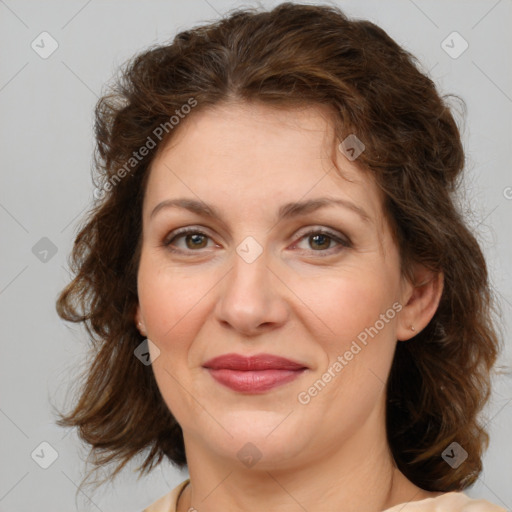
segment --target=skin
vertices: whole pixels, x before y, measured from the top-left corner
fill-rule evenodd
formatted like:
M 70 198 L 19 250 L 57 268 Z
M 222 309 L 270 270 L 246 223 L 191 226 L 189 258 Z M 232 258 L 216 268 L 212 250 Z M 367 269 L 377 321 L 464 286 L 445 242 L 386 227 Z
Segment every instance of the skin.
M 281 109 L 257 104 L 227 103 L 190 114 L 152 164 L 143 203 L 143 242 L 138 277 L 139 304 L 135 319 L 142 334 L 148 337 L 161 353 L 151 350 L 154 374 L 163 398 L 183 429 L 191 482 L 180 498 L 178 512 L 194 507 L 198 512 L 279 510 L 285 512 L 309 510 L 379 511 L 397 504 L 436 496 L 415 486 L 395 467 L 385 436 L 385 385 L 397 342 L 405 342 L 427 325 L 437 309 L 442 290 L 442 275 L 434 275 L 418 265 L 415 271 L 416 286 L 401 276 L 398 250 L 384 215 L 382 197 L 371 177 L 337 150 L 332 125 L 324 108 Z M 217 383 L 202 365 L 212 357 L 233 352 L 246 355 L 269 353 L 299 361 L 309 368 L 295 380 L 259 395 L 238 393 Z M 298 403 L 298 394 L 310 388 L 365 329 L 372 325 L 397 302 L 403 307 L 308 404 Z M 284 203 L 326 196 L 348 200 L 367 212 L 367 222 L 347 207 L 330 206 L 292 218 L 277 221 L 277 209 Z M 180 197 L 200 200 L 216 207 L 224 219 L 209 218 L 182 208 L 164 208 L 150 218 L 151 211 L 162 201 Z M 235 249 L 250 235 L 264 251 L 250 264 Z M 250 468 L 236 454 L 249 441 L 257 448 L 262 458 Z M 192 226 L 208 236 L 197 238 L 182 236 L 171 242 L 179 254 L 164 246 L 178 228 Z M 312 237 L 320 227 L 351 243 L 345 246 L 333 240 Z

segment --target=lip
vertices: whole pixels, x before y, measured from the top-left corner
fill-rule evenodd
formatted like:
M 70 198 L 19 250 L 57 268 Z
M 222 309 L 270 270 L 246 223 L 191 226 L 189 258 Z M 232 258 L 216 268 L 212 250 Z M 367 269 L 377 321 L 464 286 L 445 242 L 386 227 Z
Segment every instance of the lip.
M 203 366 L 217 382 L 238 392 L 255 393 L 261 393 L 285 384 L 299 377 L 308 367 L 298 362 L 278 356 L 267 354 L 260 354 L 248 357 L 232 353 L 216 357 L 206 362 Z
M 251 356 L 245 356 L 234 353 L 228 353 L 209 360 L 203 364 L 204 367 L 216 370 L 223 369 L 245 371 L 280 370 L 297 370 L 307 368 L 304 364 L 282 357 L 269 354 L 259 354 Z

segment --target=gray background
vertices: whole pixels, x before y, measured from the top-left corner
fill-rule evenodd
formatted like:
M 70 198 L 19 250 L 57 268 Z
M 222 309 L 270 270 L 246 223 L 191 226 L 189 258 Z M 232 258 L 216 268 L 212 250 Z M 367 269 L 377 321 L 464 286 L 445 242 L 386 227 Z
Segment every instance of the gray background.
M 137 481 L 133 463 L 112 486 L 104 486 L 95 495 L 74 497 L 84 468 L 85 449 L 81 447 L 75 434 L 55 426 L 48 400 L 61 405 L 83 359 L 87 343 L 83 330 L 65 324 L 56 316 L 54 303 L 60 289 L 69 281 L 66 262 L 79 220 L 91 201 L 93 189 L 90 174 L 92 148 L 92 114 L 95 101 L 117 67 L 127 58 L 151 44 L 167 40 L 177 31 L 217 17 L 232 7 L 256 4 L 222 0 L 154 1 L 32 1 L 0 0 L 0 147 L 1 153 L 0 222 L 2 231 L 0 279 L 0 302 L 2 339 L 0 425 L 1 438 L 0 511 L 56 510 L 137 511 L 164 494 L 188 476 L 162 464 L 148 477 Z M 512 209 L 511 140 L 512 99 L 511 46 L 512 1 L 402 1 L 341 1 L 337 3 L 350 15 L 371 19 L 417 56 L 443 93 L 456 93 L 466 101 L 468 110 L 465 122 L 461 122 L 467 155 L 467 191 L 463 203 L 473 211 L 470 221 L 487 253 L 493 284 L 501 301 L 505 347 L 500 363 L 510 365 L 512 235 L 509 221 Z M 480 480 L 469 492 L 512 509 L 512 390 L 510 374 L 497 377 L 492 400 L 486 411 L 491 439 Z M 46 30 L 60 45 L 53 54 L 44 60 L 30 45 Z M 452 55 L 462 50 L 461 40 L 447 39 L 452 57 L 442 48 L 443 41 L 455 30 L 470 44 L 467 50 L 455 59 Z M 48 442 L 59 457 L 45 470 L 39 465 L 51 462 L 51 448 L 40 443 Z M 262 5 L 270 7 L 280 2 L 263 1 Z M 47 38 L 44 52 L 51 47 Z

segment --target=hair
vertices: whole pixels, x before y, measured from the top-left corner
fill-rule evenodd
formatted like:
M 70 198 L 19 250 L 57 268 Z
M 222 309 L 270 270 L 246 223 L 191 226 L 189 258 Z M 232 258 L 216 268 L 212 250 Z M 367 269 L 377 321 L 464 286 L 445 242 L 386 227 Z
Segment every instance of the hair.
M 91 340 L 91 354 L 78 399 L 69 414 L 60 416 L 57 425 L 77 428 L 80 439 L 89 445 L 95 471 L 108 462 L 117 464 L 108 480 L 112 480 L 134 456 L 144 454 L 139 474 L 148 473 L 165 458 L 181 469 L 187 465 L 182 430 L 161 396 L 151 366 L 143 365 L 133 354 L 144 339 L 135 327 L 134 317 L 137 304 L 137 274 L 141 248 L 141 220 L 144 192 L 152 160 L 180 128 L 168 121 L 195 101 L 194 112 L 228 102 L 257 102 L 278 108 L 327 107 L 340 140 L 353 133 L 366 147 L 357 160 L 359 168 L 370 173 L 383 194 L 385 213 L 399 251 L 402 274 L 413 280 L 413 266 L 418 263 L 444 276 L 444 286 L 438 309 L 427 326 L 407 343 L 398 343 L 387 384 L 386 428 L 389 445 L 397 467 L 417 486 L 432 491 L 462 490 L 475 481 L 482 468 L 482 455 L 488 444 L 488 436 L 478 417 L 490 394 L 491 372 L 499 351 L 499 340 L 492 315 L 495 306 L 482 249 L 462 217 L 456 198 L 465 161 L 459 129 L 446 102 L 409 52 L 402 48 L 382 29 L 369 21 L 350 19 L 335 6 L 283 3 L 269 11 L 248 8 L 233 10 L 220 20 L 178 33 L 170 43 L 150 47 L 128 61 L 111 87 L 98 101 L 95 111 L 96 150 L 94 155 L 95 179 L 102 183 L 102 197 L 92 206 L 78 232 L 69 261 L 74 278 L 59 294 L 56 311 L 63 320 L 83 323 Z M 467 450 L 467 460 L 456 469 L 447 464 L 440 454 L 454 441 Z M 157 146 L 144 157 L 135 159 L 133 155 L 151 140 Z

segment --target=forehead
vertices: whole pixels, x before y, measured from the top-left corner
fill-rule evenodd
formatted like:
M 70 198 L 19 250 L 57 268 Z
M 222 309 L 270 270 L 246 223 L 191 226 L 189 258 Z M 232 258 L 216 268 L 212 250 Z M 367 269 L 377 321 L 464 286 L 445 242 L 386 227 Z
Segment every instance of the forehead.
M 230 103 L 195 111 L 182 121 L 170 140 L 159 152 L 152 163 L 146 192 L 145 213 L 153 205 L 172 196 L 189 196 L 210 203 L 220 202 L 219 207 L 236 204 L 245 210 L 272 206 L 277 209 L 280 203 L 308 199 L 326 195 L 349 199 L 360 205 L 377 221 L 382 220 L 382 196 L 371 175 L 349 160 L 339 150 L 329 109 L 318 106 L 295 108 L 278 108 L 262 104 Z

